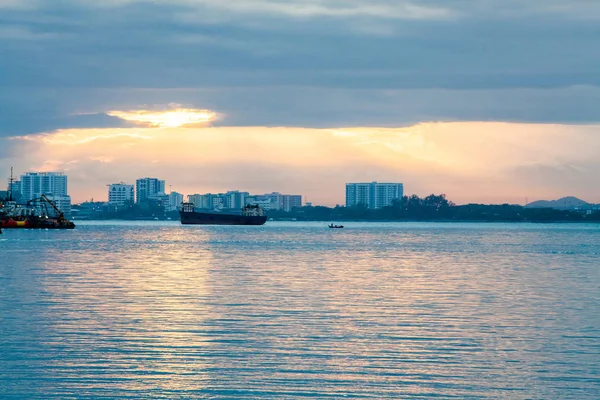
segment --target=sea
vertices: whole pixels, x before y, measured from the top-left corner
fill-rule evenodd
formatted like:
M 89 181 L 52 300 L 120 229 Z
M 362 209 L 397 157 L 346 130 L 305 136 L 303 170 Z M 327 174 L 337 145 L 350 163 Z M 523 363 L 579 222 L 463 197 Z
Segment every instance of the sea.
M 7 230 L 0 237 L 0 399 L 356 399 L 600 399 L 600 225 L 572 224 L 394 223 L 344 222 L 344 229 L 329 229 L 326 222 L 269 222 L 263 226 L 182 226 L 177 222 L 79 222 L 73 231 Z

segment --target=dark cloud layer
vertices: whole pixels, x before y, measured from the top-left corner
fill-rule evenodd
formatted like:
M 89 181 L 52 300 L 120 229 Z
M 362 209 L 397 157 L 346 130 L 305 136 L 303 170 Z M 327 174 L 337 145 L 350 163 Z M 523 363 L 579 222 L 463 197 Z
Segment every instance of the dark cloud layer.
M 121 127 L 130 127 L 135 125 L 118 118 L 101 113 L 82 115 L 58 115 L 49 113 L 11 114 L 7 112 L 0 112 L 0 119 L 3 123 L 0 127 L 0 135 L 8 136 L 47 132 L 59 129 L 80 128 L 98 128 Z
M 100 113 L 113 109 L 128 109 L 150 104 L 184 103 L 191 107 L 212 108 L 227 115 L 224 124 L 323 126 L 346 125 L 398 125 L 430 120 L 500 120 L 538 122 L 594 122 L 599 119 L 593 105 L 600 96 L 600 53 L 596 49 L 600 34 L 600 4 L 596 1 L 541 0 L 537 1 L 495 0 L 421 1 L 283 1 L 265 0 L 226 2 L 220 0 L 126 1 L 113 0 L 97 4 L 80 0 L 33 1 L 0 1 L 0 127 L 0 136 L 69 127 L 120 126 L 121 122 Z

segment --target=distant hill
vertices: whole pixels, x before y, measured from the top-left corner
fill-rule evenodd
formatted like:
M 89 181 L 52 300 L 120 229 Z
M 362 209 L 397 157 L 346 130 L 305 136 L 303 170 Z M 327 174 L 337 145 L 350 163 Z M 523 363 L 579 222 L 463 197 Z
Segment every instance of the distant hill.
M 530 203 L 525 207 L 529 208 L 542 208 L 565 209 L 591 209 L 595 207 L 594 205 L 572 196 L 564 197 L 557 200 L 541 200 Z

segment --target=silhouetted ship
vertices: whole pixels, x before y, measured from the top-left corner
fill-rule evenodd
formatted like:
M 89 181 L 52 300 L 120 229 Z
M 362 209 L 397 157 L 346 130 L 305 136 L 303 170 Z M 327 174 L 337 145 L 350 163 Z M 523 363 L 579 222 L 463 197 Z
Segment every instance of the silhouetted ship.
M 196 211 L 194 203 L 183 203 L 180 211 L 181 223 L 184 224 L 213 225 L 263 225 L 267 221 L 267 217 L 264 213 L 263 209 L 257 205 L 251 205 L 245 206 L 240 214 L 217 212 L 206 212 Z

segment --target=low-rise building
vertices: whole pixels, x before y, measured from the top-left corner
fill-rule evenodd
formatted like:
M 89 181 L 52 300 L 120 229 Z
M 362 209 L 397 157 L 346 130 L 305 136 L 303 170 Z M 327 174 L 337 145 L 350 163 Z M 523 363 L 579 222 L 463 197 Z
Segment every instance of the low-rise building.
M 270 209 L 275 210 L 282 210 L 288 212 L 292 209 L 298 207 L 302 207 L 302 195 L 296 195 L 282 194 L 278 192 L 274 192 L 269 194 L 264 194 L 263 197 L 269 199 L 271 203 Z
M 63 196 L 59 195 L 47 194 L 46 197 L 64 214 L 65 218 L 70 219 L 72 214 L 71 209 L 71 197 L 67 195 Z
M 122 183 L 108 185 L 108 203 L 112 206 L 131 206 L 134 202 L 134 185 Z
M 262 197 L 263 196 L 248 196 L 245 201 L 245 205 L 257 205 L 260 207 L 265 211 L 273 210 L 272 209 L 272 204 L 273 204 L 270 199 Z
M 188 196 L 188 201 L 195 204 L 195 208 L 204 209 L 225 209 L 238 210 L 247 205 L 258 205 L 265 210 L 282 210 L 289 211 L 294 208 L 302 206 L 302 195 L 288 195 L 275 192 L 269 194 L 257 195 L 252 195 L 247 192 L 241 192 L 242 191 L 229 191 L 225 193 L 213 194 L 209 193 L 205 194 L 194 194 Z

